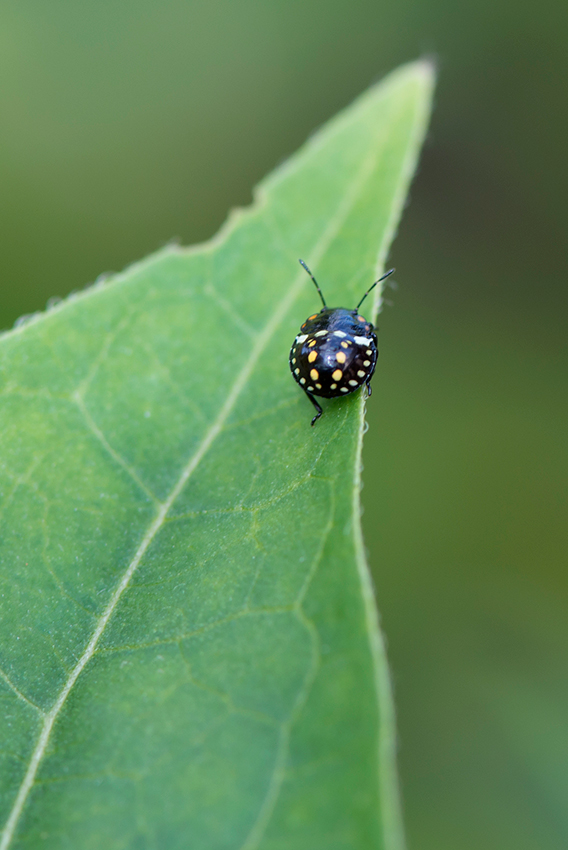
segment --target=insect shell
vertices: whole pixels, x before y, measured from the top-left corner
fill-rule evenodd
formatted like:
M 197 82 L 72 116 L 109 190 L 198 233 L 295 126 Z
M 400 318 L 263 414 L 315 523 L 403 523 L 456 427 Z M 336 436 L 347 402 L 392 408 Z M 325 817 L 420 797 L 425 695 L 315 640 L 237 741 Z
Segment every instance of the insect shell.
M 328 307 L 317 282 L 305 262 L 299 260 L 315 285 L 323 305 L 319 313 L 312 315 L 303 323 L 290 351 L 289 362 L 293 377 L 304 391 L 316 409 L 316 414 L 311 421 L 312 427 L 322 414 L 322 408 L 314 396 L 333 398 L 348 395 L 366 385 L 369 396 L 371 392 L 370 382 L 374 372 L 378 355 L 377 338 L 373 324 L 359 314 L 359 308 L 371 290 L 380 282 L 393 273 L 392 269 L 375 282 L 364 295 L 354 310 Z

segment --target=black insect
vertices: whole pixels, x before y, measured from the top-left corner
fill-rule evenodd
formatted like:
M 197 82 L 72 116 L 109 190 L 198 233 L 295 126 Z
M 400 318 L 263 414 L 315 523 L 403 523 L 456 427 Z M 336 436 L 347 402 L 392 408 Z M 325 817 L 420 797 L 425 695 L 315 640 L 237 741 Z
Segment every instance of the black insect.
M 324 297 L 313 275 L 301 258 L 300 263 L 312 279 L 321 299 L 323 306 L 319 313 L 312 315 L 303 323 L 290 351 L 289 362 L 293 376 L 305 392 L 317 411 L 311 422 L 312 427 L 322 414 L 322 409 L 314 396 L 329 398 L 340 397 L 356 391 L 365 385 L 371 395 L 370 382 L 375 369 L 378 354 L 376 333 L 373 325 L 359 314 L 359 308 L 367 296 L 376 285 L 393 273 L 393 268 L 375 282 L 364 295 L 354 310 L 327 307 Z

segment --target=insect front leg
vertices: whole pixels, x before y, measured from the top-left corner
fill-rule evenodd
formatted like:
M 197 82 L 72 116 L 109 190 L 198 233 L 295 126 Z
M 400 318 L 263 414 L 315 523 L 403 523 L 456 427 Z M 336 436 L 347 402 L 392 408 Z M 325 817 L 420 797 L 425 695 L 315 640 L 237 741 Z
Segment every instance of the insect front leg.
M 317 412 L 311 421 L 311 425 L 314 426 L 315 422 L 320 418 L 323 412 L 322 408 L 313 395 L 309 391 L 304 389 L 304 391 L 314 406 Z

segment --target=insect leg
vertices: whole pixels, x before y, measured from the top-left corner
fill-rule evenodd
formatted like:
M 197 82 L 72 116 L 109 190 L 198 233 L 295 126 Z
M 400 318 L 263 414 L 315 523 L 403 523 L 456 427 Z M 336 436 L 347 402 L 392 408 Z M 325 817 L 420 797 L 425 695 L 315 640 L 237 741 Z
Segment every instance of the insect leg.
M 323 412 L 322 408 L 313 395 L 309 391 L 305 390 L 304 391 L 314 406 L 317 411 L 311 422 L 312 427 L 315 423 L 321 416 Z

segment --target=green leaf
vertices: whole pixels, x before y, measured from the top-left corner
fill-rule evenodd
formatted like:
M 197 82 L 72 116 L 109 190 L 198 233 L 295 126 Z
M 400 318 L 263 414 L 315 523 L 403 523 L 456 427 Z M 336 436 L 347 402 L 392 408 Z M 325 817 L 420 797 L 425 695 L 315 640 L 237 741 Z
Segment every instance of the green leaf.
M 192 249 L 170 247 L 22 325 L 0 339 L 1 436 L 0 467 L 1 556 L 0 731 L 1 850 L 21 848 L 168 848 L 262 850 L 402 847 L 393 757 L 393 723 L 388 678 L 359 526 L 359 470 L 365 406 L 361 393 L 325 404 L 324 417 L 311 429 L 312 407 L 289 375 L 287 352 L 301 322 L 318 307 L 316 292 L 296 260 L 301 255 L 315 269 L 330 304 L 352 306 L 382 266 L 398 222 L 427 120 L 432 81 L 429 65 L 408 65 L 363 95 L 260 186 L 251 209 L 234 214 L 215 240 Z

